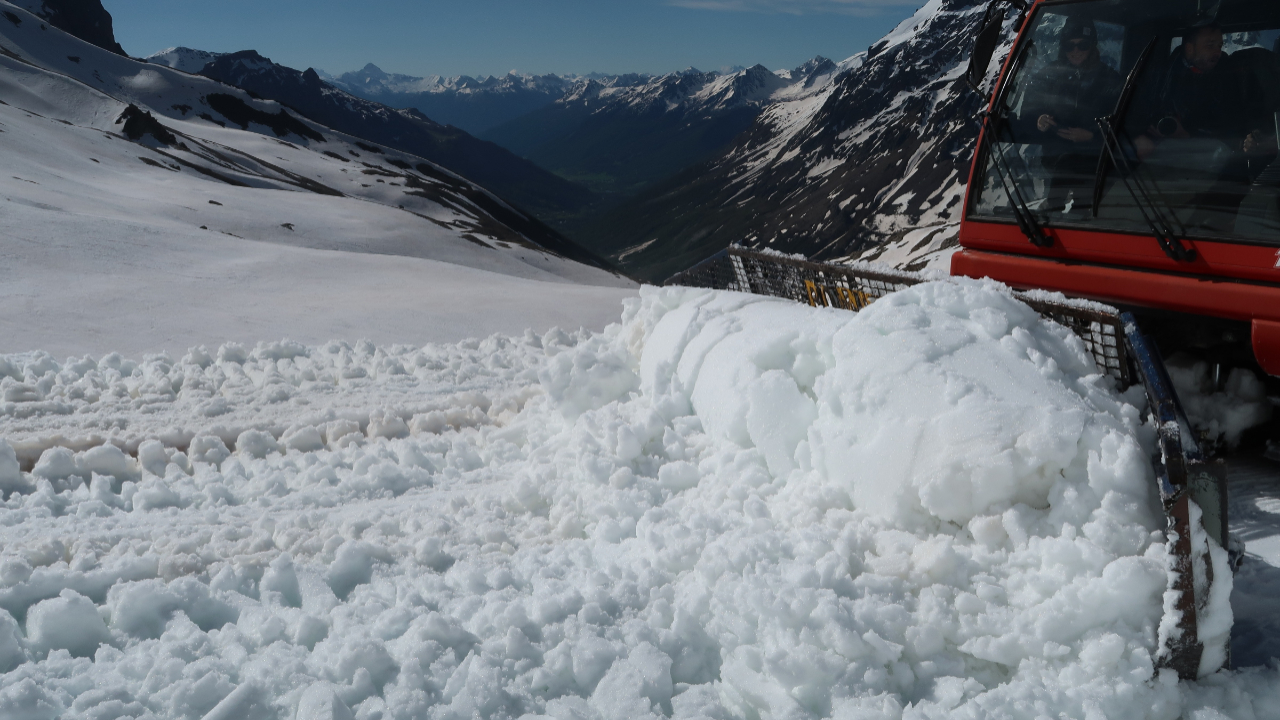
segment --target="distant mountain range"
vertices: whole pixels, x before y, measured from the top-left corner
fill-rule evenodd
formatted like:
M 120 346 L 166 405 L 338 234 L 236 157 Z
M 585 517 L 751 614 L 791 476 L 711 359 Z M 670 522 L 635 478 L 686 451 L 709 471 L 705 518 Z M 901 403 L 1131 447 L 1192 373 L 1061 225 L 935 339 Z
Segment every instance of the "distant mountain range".
M 824 77 L 836 73 L 838 65 L 820 56 L 792 71 L 775 73 L 760 65 L 727 74 L 689 69 L 635 83 L 589 79 L 577 81 L 563 97 L 540 109 L 499 126 L 482 135 L 559 174 L 601 193 L 630 196 L 652 183 L 711 157 L 745 131 L 768 104 L 803 92 Z
M 562 97 L 575 82 L 574 78 L 555 75 L 523 75 L 512 73 L 502 77 L 491 76 L 479 79 L 464 75 L 451 77 L 431 76 L 424 78 L 400 74 L 389 74 L 371 63 L 360 70 L 335 76 L 322 76 L 330 83 L 357 96 L 383 103 L 396 108 L 414 108 L 439 122 L 457 127 L 477 135 L 505 122 L 538 109 Z

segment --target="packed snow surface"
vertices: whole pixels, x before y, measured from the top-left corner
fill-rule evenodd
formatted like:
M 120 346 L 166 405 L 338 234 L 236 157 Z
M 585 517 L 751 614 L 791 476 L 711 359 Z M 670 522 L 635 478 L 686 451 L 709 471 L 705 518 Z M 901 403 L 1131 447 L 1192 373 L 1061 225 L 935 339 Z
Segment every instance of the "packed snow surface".
M 556 331 L 424 347 L 279 343 L 192 351 L 183 357 L 68 359 L 32 354 L 4 357 L 0 466 L 0 717 L 317 718 L 607 718 L 1280 717 L 1280 679 L 1275 668 L 1216 673 L 1189 684 L 1154 668 L 1168 558 L 1148 460 L 1153 434 L 1068 330 L 1046 322 L 994 283 L 960 280 L 916 285 L 855 314 L 734 293 L 646 288 L 603 333 Z M 102 438 L 147 435 L 132 448 L 46 449 L 26 473 L 10 445 L 29 446 L 55 426 L 52 417 L 99 418 Z

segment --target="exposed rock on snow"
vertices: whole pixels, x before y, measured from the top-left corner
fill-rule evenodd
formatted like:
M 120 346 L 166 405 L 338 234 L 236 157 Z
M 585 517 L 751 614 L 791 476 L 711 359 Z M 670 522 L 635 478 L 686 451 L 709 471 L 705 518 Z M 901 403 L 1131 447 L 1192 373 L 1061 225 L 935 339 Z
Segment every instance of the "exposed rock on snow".
M 146 461 L 115 470 L 135 480 L 75 474 L 104 462 L 75 451 L 59 484 L 35 473 L 0 508 L 0 653 L 17 646 L 26 662 L 0 677 L 0 714 L 104 714 L 119 706 L 163 717 L 412 717 L 1025 717 L 1277 716 L 1280 682 L 1275 669 L 1213 675 L 1201 684 L 1179 684 L 1168 671 L 1152 677 L 1167 557 L 1148 459 L 1153 435 L 1068 330 L 1046 323 L 994 283 L 960 281 L 916 286 L 854 314 L 745 295 L 685 289 L 646 290 L 606 332 L 498 338 L 452 346 L 270 349 L 108 363 L 132 370 L 126 376 L 33 355 L 3 358 L 25 378 L 39 373 L 77 412 L 163 438 L 162 426 L 210 422 L 179 407 L 200 392 L 222 397 L 242 423 L 310 425 L 330 446 L 209 454 L 166 438 L 164 476 L 150 444 Z M 82 595 L 110 631 L 91 659 L 31 646 L 30 617 L 44 604 Z M 410 422 L 407 438 L 370 433 L 373 417 L 414 415 L 433 402 L 444 417 L 472 415 L 478 423 Z M 167 508 L 141 501 L 148 487 L 168 489 Z M 110 398 L 116 385 L 137 390 L 134 408 Z M 20 419 L 9 417 L 0 433 L 21 442 Z M 100 386 L 94 399 L 75 400 L 73 390 Z M 266 402 L 278 390 L 307 404 Z M 15 622 L 27 639 L 4 639 Z

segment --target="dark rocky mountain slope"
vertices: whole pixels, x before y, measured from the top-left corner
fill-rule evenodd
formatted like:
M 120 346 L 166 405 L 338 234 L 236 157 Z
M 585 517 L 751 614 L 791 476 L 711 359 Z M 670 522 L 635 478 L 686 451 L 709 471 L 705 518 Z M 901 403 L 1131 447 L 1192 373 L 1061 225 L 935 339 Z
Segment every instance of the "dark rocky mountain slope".
M 99 0 L 13 0 L 14 4 L 24 8 L 58 28 L 73 36 L 116 54 L 127 55 L 123 49 L 115 39 L 112 16 L 101 4 Z
M 822 259 L 856 256 L 899 239 L 907 232 L 925 225 L 943 228 L 957 220 L 977 132 L 975 117 L 986 101 L 965 86 L 962 76 L 985 5 L 977 0 L 933 0 L 869 50 L 865 61 L 808 95 L 769 106 L 727 152 L 658 185 L 595 221 L 577 237 L 641 279 L 660 280 L 734 243 L 795 252 Z

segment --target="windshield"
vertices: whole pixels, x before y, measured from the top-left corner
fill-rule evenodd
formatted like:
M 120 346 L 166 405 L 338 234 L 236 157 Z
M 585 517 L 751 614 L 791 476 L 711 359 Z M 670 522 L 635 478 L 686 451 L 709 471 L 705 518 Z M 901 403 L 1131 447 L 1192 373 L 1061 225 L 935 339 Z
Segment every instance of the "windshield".
M 1226 238 L 1280 245 L 1280 164 L 1277 160 L 1280 72 L 1280 3 L 1261 0 L 1097 0 L 1043 5 L 1033 18 L 1001 94 L 988 135 L 971 212 L 978 216 L 1014 219 L 1005 184 L 1012 181 L 1035 218 L 1044 226 L 1076 226 L 1150 234 L 1153 214 L 1178 237 Z M 1138 70 L 1110 142 L 1098 119 L 1112 115 L 1135 65 Z M 999 159 L 1007 169 L 1004 185 L 997 166 Z

